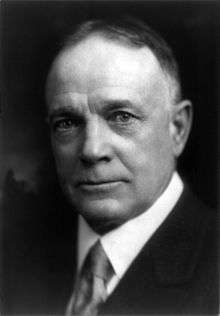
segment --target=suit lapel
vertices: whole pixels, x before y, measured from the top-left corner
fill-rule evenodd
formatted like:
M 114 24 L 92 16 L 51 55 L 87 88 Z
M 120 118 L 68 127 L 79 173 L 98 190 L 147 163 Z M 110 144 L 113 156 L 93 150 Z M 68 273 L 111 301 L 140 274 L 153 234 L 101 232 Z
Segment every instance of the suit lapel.
M 196 266 L 198 257 L 200 253 L 207 226 L 206 217 L 203 213 L 203 205 L 192 195 L 188 189 L 186 189 L 178 203 L 167 219 L 155 234 L 155 235 L 152 239 L 151 248 L 154 264 L 155 276 L 159 282 L 167 285 L 184 283 L 188 281 L 192 278 L 194 270 Z
M 104 306 L 102 312 L 105 314 L 114 312 L 119 313 L 143 313 L 148 310 L 153 312 L 160 305 L 162 311 L 166 310 L 166 305 L 169 306 L 171 299 L 173 306 L 177 309 L 182 305 L 183 285 L 190 281 L 193 275 L 198 259 L 206 229 L 206 221 L 203 215 L 203 207 L 194 197 L 186 187 L 180 199 L 174 209 L 145 246 L 140 254 L 134 261 L 117 287 Z

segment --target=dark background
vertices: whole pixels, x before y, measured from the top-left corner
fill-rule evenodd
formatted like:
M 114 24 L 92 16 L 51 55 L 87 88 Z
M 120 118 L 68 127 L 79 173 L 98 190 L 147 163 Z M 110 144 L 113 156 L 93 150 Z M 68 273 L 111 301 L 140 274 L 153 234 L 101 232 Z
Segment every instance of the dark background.
M 44 120 L 45 111 L 44 106 L 44 82 L 49 65 L 55 53 L 58 44 L 63 35 L 73 26 L 84 19 L 123 14 L 133 14 L 145 20 L 166 39 L 173 49 L 180 66 L 184 97 L 191 99 L 194 106 L 194 122 L 192 132 L 185 151 L 179 162 L 179 170 L 202 200 L 212 207 L 217 207 L 218 141 L 217 132 L 219 97 L 218 89 L 219 83 L 219 65 L 218 61 L 220 29 L 220 3 L 211 1 L 88 1 L 4 1 L 1 4 L 1 137 L 2 145 L 0 149 L 1 156 L 0 167 L 0 196 L 2 200 L 7 218 L 13 218 L 14 222 L 19 221 L 23 213 L 32 217 L 32 213 L 38 213 L 40 208 L 42 212 L 49 214 L 49 209 L 58 210 L 57 199 L 62 200 L 57 182 L 53 159 L 51 154 L 47 127 Z

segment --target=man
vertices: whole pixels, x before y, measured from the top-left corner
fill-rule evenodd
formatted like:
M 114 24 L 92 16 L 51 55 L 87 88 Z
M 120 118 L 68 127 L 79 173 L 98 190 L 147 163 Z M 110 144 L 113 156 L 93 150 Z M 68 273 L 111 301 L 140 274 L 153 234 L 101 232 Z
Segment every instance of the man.
M 47 79 L 46 94 L 52 146 L 61 185 L 72 207 L 78 213 L 77 247 L 77 262 L 68 262 L 69 269 L 75 272 L 75 282 L 68 273 L 72 287 L 67 294 L 63 294 L 60 286 L 60 297 L 64 298 L 63 312 L 67 315 L 126 314 L 214 314 L 218 312 L 216 254 L 213 241 L 214 229 L 211 213 L 193 196 L 183 183 L 176 170 L 176 160 L 184 149 L 190 130 L 192 118 L 191 101 L 182 99 L 178 67 L 171 50 L 163 39 L 142 22 L 131 19 L 114 21 L 95 20 L 83 23 L 69 36 L 53 62 Z M 91 260 L 95 266 L 103 260 L 95 249 L 98 260 L 94 259 L 90 249 L 94 249 L 93 245 L 97 245 L 108 267 L 103 275 L 91 275 Z M 49 302 L 55 305 L 59 295 Z M 74 247 L 73 243 L 68 249 L 72 254 Z M 67 257 L 63 256 L 60 260 L 66 261 Z M 59 243 L 52 247 L 60 247 Z M 59 312 L 51 309 L 53 313 Z
M 48 78 L 47 89 L 48 116 L 51 128 L 51 139 L 59 177 L 65 193 L 79 214 L 78 271 L 88 251 L 98 235 L 105 252 L 113 268 L 113 275 L 107 284 L 107 299 L 102 312 L 123 313 L 210 312 L 215 310 L 211 282 L 206 283 L 200 267 L 211 264 L 212 258 L 205 262 L 203 243 L 208 237 L 208 214 L 202 214 L 201 206 L 197 215 L 194 201 L 190 206 L 186 196 L 182 206 L 184 215 L 179 215 L 176 205 L 183 197 L 183 183 L 175 171 L 177 158 L 182 153 L 190 131 L 192 113 L 190 101 L 181 99 L 181 91 L 177 65 L 170 49 L 162 39 L 141 22 L 131 20 L 114 22 L 94 21 L 85 23 L 70 37 L 54 61 Z M 150 253 L 158 241 L 158 266 L 149 264 Z M 165 290 L 161 284 L 153 285 L 153 273 L 160 274 Z M 76 303 L 72 302 L 69 313 L 77 312 Z M 177 227 L 172 227 L 171 222 L 176 220 Z M 138 273 L 136 269 L 138 263 L 142 269 Z M 75 288 L 76 295 L 80 296 L 80 290 Z M 159 241 L 160 235 L 164 234 L 164 240 Z

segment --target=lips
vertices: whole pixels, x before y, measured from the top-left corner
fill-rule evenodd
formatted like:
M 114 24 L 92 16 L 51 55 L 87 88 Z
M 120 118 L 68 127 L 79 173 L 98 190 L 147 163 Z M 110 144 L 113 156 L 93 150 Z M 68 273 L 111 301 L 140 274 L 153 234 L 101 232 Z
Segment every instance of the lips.
M 79 181 L 77 184 L 77 186 L 84 185 L 104 185 L 104 184 L 117 182 L 120 180 L 94 180 L 96 181 L 92 180 L 81 180 L 83 181 Z
M 123 182 L 120 180 L 97 180 L 95 181 L 88 180 L 84 181 L 79 181 L 76 186 L 79 187 L 95 187 L 93 188 L 98 187 L 96 188 L 101 187 L 105 187 L 116 184 L 116 183 Z
M 107 192 L 111 191 L 115 189 L 124 182 L 124 181 L 117 179 L 99 179 L 95 180 L 84 180 L 78 181 L 76 187 L 80 188 L 81 190 L 93 193 L 96 192 Z

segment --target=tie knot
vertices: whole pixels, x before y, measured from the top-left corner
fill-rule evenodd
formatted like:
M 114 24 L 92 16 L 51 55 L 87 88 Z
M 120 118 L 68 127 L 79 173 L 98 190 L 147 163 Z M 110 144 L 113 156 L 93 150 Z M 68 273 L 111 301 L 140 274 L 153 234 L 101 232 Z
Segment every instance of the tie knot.
M 109 282 L 112 277 L 114 273 L 113 267 L 112 266 L 101 244 L 100 240 L 98 240 L 91 248 L 86 258 L 83 269 L 82 270 L 86 271 L 102 279 L 105 283 Z

